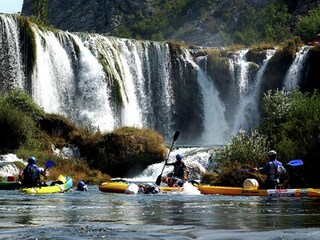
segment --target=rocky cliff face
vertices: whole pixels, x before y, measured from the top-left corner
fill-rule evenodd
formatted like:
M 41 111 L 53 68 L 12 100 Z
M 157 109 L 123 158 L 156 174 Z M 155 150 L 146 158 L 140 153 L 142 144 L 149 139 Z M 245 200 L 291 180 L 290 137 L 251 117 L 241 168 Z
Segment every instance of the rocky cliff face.
M 49 23 L 62 30 L 76 32 L 85 32 L 108 33 L 113 31 L 119 24 L 129 21 L 126 16 L 139 10 L 143 10 L 146 15 L 149 10 L 147 7 L 148 0 L 79 0 L 75 1 L 71 0 L 48 0 L 48 17 Z M 33 5 L 37 0 L 24 0 L 22 11 L 22 15 L 28 16 L 36 14 Z
M 74 32 L 91 32 L 110 35 L 115 35 L 119 31 L 123 31 L 123 25 L 131 30 L 137 16 L 142 16 L 146 19 L 156 13 L 155 4 L 157 0 L 54 0 L 42 1 L 42 4 L 47 4 L 48 13 L 47 18 L 49 23 L 59 29 Z M 174 28 L 173 34 L 165 36 L 168 40 L 173 39 L 182 40 L 188 43 L 203 46 L 222 46 L 224 41 L 223 30 L 212 34 L 212 28 L 220 27 L 224 25 L 223 20 L 216 17 L 219 11 L 223 19 L 224 12 L 229 11 L 235 19 L 241 12 L 241 11 L 246 8 L 244 4 L 248 4 L 256 9 L 263 7 L 268 3 L 275 0 L 250 0 L 242 1 L 226 0 L 224 1 L 216 1 L 215 4 L 202 7 L 207 12 L 199 11 L 199 5 L 204 4 L 201 1 L 188 4 L 186 9 L 179 13 L 178 20 L 175 25 L 170 27 Z M 289 11 L 293 14 L 293 18 L 288 22 L 288 27 L 293 27 L 299 17 L 306 15 L 309 10 L 319 5 L 320 0 L 299 0 L 295 1 L 287 0 Z M 22 11 L 22 15 L 36 15 L 34 4 L 39 2 L 39 0 L 24 0 Z M 232 27 L 229 23 L 228 26 L 222 27 L 232 31 Z

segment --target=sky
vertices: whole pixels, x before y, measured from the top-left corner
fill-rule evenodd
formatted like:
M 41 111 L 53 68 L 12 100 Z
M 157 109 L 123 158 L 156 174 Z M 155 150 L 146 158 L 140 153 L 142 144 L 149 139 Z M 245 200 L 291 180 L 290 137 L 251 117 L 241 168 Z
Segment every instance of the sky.
M 14 13 L 21 12 L 23 1 L 24 0 L 0 0 L 0 13 L 10 13 L 10 14 Z

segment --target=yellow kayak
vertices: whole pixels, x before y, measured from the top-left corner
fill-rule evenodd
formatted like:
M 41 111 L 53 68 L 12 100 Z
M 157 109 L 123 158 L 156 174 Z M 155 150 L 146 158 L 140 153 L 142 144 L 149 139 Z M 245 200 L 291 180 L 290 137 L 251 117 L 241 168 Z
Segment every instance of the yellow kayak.
M 256 187 L 228 187 L 218 186 L 200 185 L 196 185 L 201 194 L 208 195 L 220 195 L 243 196 L 259 196 L 268 197 L 266 196 L 275 197 L 320 197 L 320 189 L 309 188 L 293 189 L 259 189 Z M 111 182 L 105 182 L 99 185 L 99 190 L 103 192 L 116 193 L 125 193 L 130 183 L 119 181 L 121 182 L 115 182 L 109 181 Z M 160 192 L 164 193 L 175 192 L 179 192 L 183 191 L 183 188 L 177 187 L 168 187 L 160 186 Z
M 299 189 L 249 189 L 238 187 L 226 187 L 214 186 L 204 185 L 200 185 L 199 184 L 198 189 L 201 193 L 202 194 L 222 195 L 245 196 L 260 196 L 283 197 L 320 197 L 320 189 L 307 188 Z
M 68 191 L 71 187 L 72 189 L 73 182 L 71 178 L 67 176 L 60 175 L 57 179 L 56 181 L 48 182 L 44 186 L 32 187 L 24 188 L 20 188 L 20 192 L 22 192 L 28 194 L 41 194 L 58 193 L 62 193 Z
M 114 193 L 125 193 L 129 185 L 127 182 L 121 182 L 123 181 L 115 182 L 111 181 L 109 182 L 105 182 L 99 185 L 99 190 L 103 192 Z M 160 192 L 164 193 L 171 192 L 179 192 L 183 191 L 183 188 L 177 187 L 170 187 L 160 186 Z

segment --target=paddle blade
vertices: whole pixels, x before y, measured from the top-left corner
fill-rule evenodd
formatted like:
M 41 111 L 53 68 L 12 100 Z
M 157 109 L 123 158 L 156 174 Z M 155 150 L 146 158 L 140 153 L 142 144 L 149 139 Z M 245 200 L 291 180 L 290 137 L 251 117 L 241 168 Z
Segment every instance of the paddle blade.
M 54 166 L 55 164 L 52 160 L 48 160 L 45 165 L 45 168 L 48 169 Z
M 295 160 L 291 160 L 291 161 L 287 163 L 287 165 L 294 166 L 302 166 L 304 164 L 302 160 L 301 159 L 297 159 Z
M 173 139 L 174 143 L 178 138 L 180 134 L 180 131 L 176 131 L 174 135 Z
M 161 175 L 159 175 L 156 180 L 156 185 L 160 185 L 161 181 Z

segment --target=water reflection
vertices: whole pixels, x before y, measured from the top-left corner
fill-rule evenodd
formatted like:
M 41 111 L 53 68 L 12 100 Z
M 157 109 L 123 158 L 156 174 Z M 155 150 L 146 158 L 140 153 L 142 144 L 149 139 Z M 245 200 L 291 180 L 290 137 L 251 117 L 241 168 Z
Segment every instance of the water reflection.
M 99 238 L 116 239 L 150 239 L 154 238 L 163 239 L 171 238 L 192 239 L 196 238 L 205 239 L 259 239 L 263 233 L 271 233 L 272 239 L 276 239 L 282 236 L 298 239 L 304 233 L 308 233 L 308 239 L 320 239 L 320 233 L 319 225 L 320 219 L 320 213 L 319 200 L 303 199 L 273 199 L 258 197 L 237 197 L 171 194 L 157 195 L 132 195 L 110 194 L 99 192 L 97 187 L 91 187 L 90 192 L 72 192 L 61 194 L 40 196 L 24 195 L 17 192 L 10 193 L 6 191 L 1 192 L 0 202 L 1 226 L 0 238 L 29 238 L 64 239 Z

